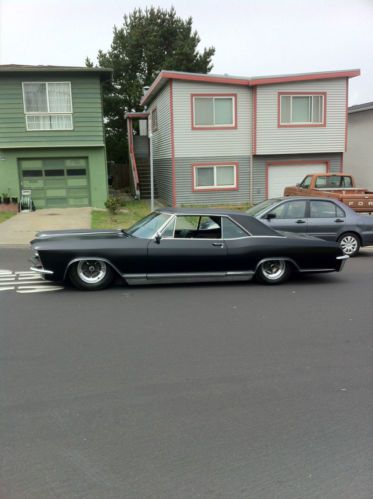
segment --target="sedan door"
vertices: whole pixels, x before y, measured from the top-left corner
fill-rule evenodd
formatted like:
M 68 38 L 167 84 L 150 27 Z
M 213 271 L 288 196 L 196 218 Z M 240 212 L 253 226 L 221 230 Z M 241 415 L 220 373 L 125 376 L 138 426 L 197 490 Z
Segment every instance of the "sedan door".
M 302 199 L 300 200 L 291 200 L 283 202 L 274 208 L 266 212 L 260 219 L 263 222 L 275 230 L 289 231 L 293 232 L 302 233 L 307 233 L 308 220 L 306 217 L 306 213 L 307 201 Z
M 338 236 L 346 222 L 346 214 L 340 207 L 331 200 L 310 200 L 310 209 L 308 223 L 308 234 L 317 237 L 327 240 L 333 241 L 337 240 Z
M 184 277 L 188 278 L 199 277 L 225 277 L 225 271 L 227 250 L 226 245 L 222 238 L 221 223 L 221 217 L 206 217 L 190 215 L 179 215 L 172 222 L 173 226 L 166 228 L 160 239 L 150 241 L 148 245 L 148 279 L 158 279 L 166 277 L 175 278 Z

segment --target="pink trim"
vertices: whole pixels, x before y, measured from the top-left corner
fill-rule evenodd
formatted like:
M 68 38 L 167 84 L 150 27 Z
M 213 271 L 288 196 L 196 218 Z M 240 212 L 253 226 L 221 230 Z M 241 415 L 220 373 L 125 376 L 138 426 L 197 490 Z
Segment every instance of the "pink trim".
M 318 127 L 326 127 L 326 120 L 327 98 L 327 92 L 278 92 L 277 105 L 278 125 L 277 123 L 278 128 L 305 128 L 309 127 L 313 128 Z M 294 95 L 299 96 L 311 96 L 315 95 L 319 96 L 323 96 L 323 119 L 322 123 L 293 124 L 281 124 L 281 96 L 286 95 L 290 96 Z
M 238 191 L 238 168 L 239 162 L 208 162 L 204 163 L 192 163 L 192 191 L 197 193 L 204 192 Z M 210 166 L 233 166 L 235 170 L 235 186 L 231 187 L 224 187 L 220 186 L 216 187 L 211 187 L 197 188 L 195 185 L 195 170 L 199 167 L 208 167 Z
M 237 129 L 237 116 L 238 118 L 237 109 L 237 93 L 199 93 L 197 94 L 191 94 L 191 129 L 200 131 L 201 130 L 218 130 Z M 234 125 L 214 126 L 202 126 L 194 124 L 194 97 L 233 97 L 233 105 L 234 109 L 233 113 L 234 117 Z
M 149 115 L 149 113 L 147 112 L 134 112 L 132 113 L 125 113 L 125 118 L 127 119 L 138 118 L 147 119 Z
M 252 94 L 253 102 L 253 118 L 252 116 L 253 121 L 252 128 L 253 126 L 252 137 L 252 147 L 254 156 L 256 154 L 257 136 L 257 87 L 253 87 L 253 96 Z
M 347 151 L 348 139 L 348 103 L 349 85 L 349 81 L 347 77 L 346 79 L 346 106 L 345 125 L 345 152 Z
M 340 171 L 342 174 L 344 170 L 344 153 L 342 153 L 341 156 Z
M 316 164 L 325 163 L 326 167 L 326 173 L 329 173 L 330 169 L 330 160 L 289 160 L 287 161 L 281 161 L 277 162 L 267 161 L 265 168 L 265 192 L 266 198 L 268 198 L 269 178 L 269 168 L 272 166 L 291 166 L 296 167 L 299 165 L 308 165 Z
M 132 119 L 130 118 L 128 119 L 127 120 L 127 132 L 129 144 L 129 152 L 132 164 L 132 167 L 134 176 L 134 180 L 136 184 L 135 188 L 137 189 L 139 184 L 139 180 L 137 168 L 136 161 L 134 153 L 133 134 Z
M 302 75 L 297 75 L 265 77 L 249 79 L 250 78 L 236 78 L 221 76 L 202 75 L 190 74 L 181 74 L 170 71 L 164 71 L 159 74 L 150 87 L 145 96 L 143 96 L 139 104 L 143 106 L 145 105 L 155 89 L 163 79 L 169 79 L 189 81 L 230 84 L 234 85 L 247 86 L 265 85 L 277 83 L 282 83 L 317 80 L 324 79 L 349 78 L 359 76 L 360 74 L 360 70 L 348 70 L 350 71 L 330 72 L 324 72 Z
M 254 79 L 250 80 L 250 85 L 265 85 L 277 83 L 284 83 L 293 82 L 306 81 L 342 78 L 346 78 L 355 77 L 360 75 L 360 70 L 350 70 L 352 71 L 328 72 L 324 72 L 302 75 L 270 77 L 268 78 L 263 78 Z
M 171 147 L 172 169 L 172 207 L 176 207 L 176 182 L 175 161 L 175 154 L 174 131 L 174 125 L 173 102 L 173 82 L 174 81 L 170 80 L 170 113 L 171 143 Z

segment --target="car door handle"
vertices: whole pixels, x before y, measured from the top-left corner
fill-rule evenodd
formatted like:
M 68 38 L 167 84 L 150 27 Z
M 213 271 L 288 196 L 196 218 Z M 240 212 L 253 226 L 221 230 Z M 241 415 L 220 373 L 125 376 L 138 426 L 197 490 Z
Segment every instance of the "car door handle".
M 295 223 L 299 224 L 303 224 L 307 222 L 305 221 L 300 219 L 295 222 Z
M 211 244 L 214 246 L 217 247 L 224 247 L 224 243 L 220 242 L 215 242 Z
M 336 219 L 334 222 L 338 223 L 342 223 L 345 221 L 342 219 L 338 219 L 340 218 Z

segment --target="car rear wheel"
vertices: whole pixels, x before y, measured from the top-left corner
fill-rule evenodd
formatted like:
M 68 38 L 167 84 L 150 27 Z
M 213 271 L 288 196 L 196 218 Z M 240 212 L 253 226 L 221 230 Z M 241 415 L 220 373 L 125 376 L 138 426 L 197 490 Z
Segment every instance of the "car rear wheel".
M 267 284 L 279 284 L 283 282 L 289 278 L 291 271 L 289 263 L 283 260 L 274 260 L 276 259 L 266 261 L 260 264 L 255 275 L 258 281 Z
M 352 257 L 357 255 L 359 251 L 360 247 L 360 241 L 358 237 L 358 236 L 353 233 L 344 233 L 338 240 L 339 243 L 344 254 L 349 256 Z
M 75 263 L 69 268 L 68 274 L 71 282 L 76 288 L 84 290 L 98 290 L 103 289 L 109 286 L 113 279 L 113 270 L 106 262 L 99 260 L 82 260 Z

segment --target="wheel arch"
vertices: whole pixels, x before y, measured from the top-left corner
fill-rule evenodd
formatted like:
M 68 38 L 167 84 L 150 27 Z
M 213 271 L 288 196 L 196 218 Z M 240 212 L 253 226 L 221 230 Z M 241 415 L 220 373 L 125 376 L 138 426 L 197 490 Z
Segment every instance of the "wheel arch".
M 101 261 L 105 263 L 110 266 L 113 271 L 120 277 L 124 277 L 122 275 L 116 266 L 109 260 L 103 257 L 93 256 L 80 256 L 82 257 L 77 257 L 69 261 L 66 266 L 63 279 L 65 281 L 67 277 L 68 273 L 69 270 L 72 265 L 79 262 L 83 260 L 94 260 Z
M 299 266 L 293 259 L 288 257 L 277 256 L 275 257 L 267 257 L 260 260 L 257 264 L 255 268 L 255 273 L 257 272 L 260 266 L 264 263 L 268 261 L 276 260 L 280 260 L 285 261 L 290 263 L 295 270 L 299 272 L 300 270 Z

